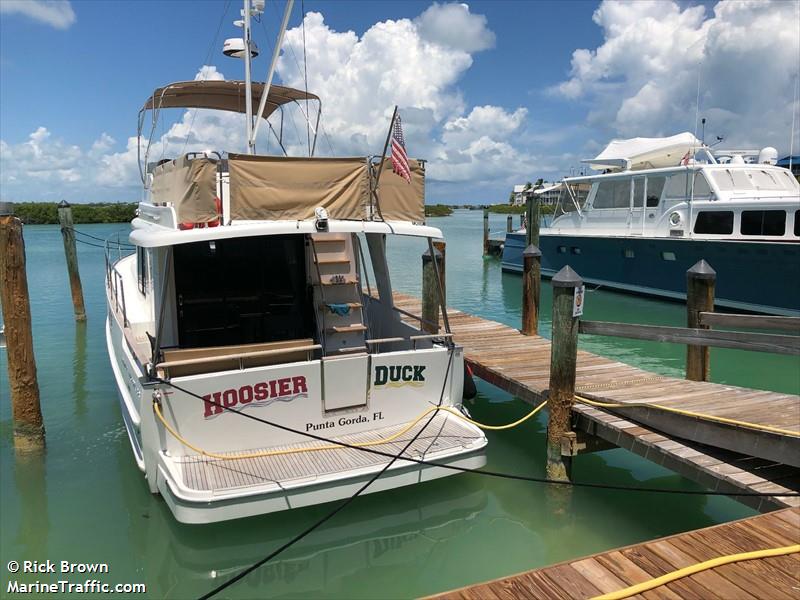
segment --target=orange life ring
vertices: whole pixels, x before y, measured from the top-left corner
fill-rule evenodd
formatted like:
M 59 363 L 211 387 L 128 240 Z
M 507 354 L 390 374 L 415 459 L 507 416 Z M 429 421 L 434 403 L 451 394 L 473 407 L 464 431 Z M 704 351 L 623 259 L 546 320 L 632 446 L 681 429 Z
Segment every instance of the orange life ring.
M 197 228 L 216 227 L 220 225 L 222 221 L 222 202 L 219 197 L 215 197 L 214 200 L 217 218 L 212 221 L 204 223 L 202 222 L 183 222 L 178 225 L 179 230 L 191 230 Z

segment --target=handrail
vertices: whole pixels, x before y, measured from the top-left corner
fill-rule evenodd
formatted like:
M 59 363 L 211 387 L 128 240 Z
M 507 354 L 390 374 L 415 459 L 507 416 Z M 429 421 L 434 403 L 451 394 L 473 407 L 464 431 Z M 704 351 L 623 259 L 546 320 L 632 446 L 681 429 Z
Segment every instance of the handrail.
M 314 344 L 287 348 L 273 349 L 251 352 L 244 352 L 208 357 L 159 362 L 155 368 L 168 368 L 182 366 L 204 364 L 226 360 L 240 360 L 248 358 L 255 358 L 267 356 L 274 356 L 299 352 L 304 352 L 309 353 L 322 348 L 322 344 Z
M 420 324 L 426 324 L 438 327 L 438 323 L 435 323 L 420 316 L 404 310 L 396 306 L 392 305 L 392 309 L 398 312 L 416 320 L 420 322 Z
M 316 272 L 320 297 L 323 305 L 326 304 L 324 292 L 324 287 L 319 266 L 318 257 L 315 242 L 313 236 L 309 235 L 308 238 L 311 246 L 313 257 L 314 267 Z M 318 319 L 315 319 L 317 326 L 319 338 L 322 343 L 327 347 L 326 336 L 326 317 L 324 307 L 321 311 L 322 323 L 320 324 Z
M 711 312 L 700 312 L 700 321 L 703 325 L 747 328 L 771 330 L 788 331 L 796 334 L 800 334 L 800 317 L 776 316 L 770 315 L 731 314 Z
M 746 350 L 794 355 L 800 355 L 800 337 L 787 335 L 727 331 L 703 329 L 593 321 L 580 321 L 579 333 L 684 344 Z

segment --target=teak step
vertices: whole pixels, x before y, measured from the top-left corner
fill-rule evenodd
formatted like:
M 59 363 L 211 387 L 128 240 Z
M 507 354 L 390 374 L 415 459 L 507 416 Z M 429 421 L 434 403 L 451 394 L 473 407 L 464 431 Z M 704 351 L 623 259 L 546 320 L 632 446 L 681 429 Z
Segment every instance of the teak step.
M 362 308 L 362 304 L 357 302 L 345 302 L 337 303 L 324 303 L 320 304 L 320 308 L 324 310 L 324 309 L 328 308 L 330 304 L 343 304 L 347 306 L 352 309 L 358 309 Z M 142 340 L 145 341 L 147 340 Z
M 335 350 L 336 353 L 358 353 L 362 352 L 366 353 L 367 349 L 366 346 L 357 346 L 353 347 L 340 348 Z
M 320 265 L 341 264 L 350 264 L 351 260 L 347 258 L 327 257 L 321 256 L 317 256 L 316 263 Z
M 327 332 L 332 333 L 344 333 L 359 332 L 366 331 L 367 327 L 363 325 L 359 324 L 355 324 L 348 326 L 334 326 L 327 328 Z
M 324 286 L 349 285 L 353 285 L 358 283 L 356 279 L 349 278 L 345 278 L 339 281 L 323 281 L 321 285 Z

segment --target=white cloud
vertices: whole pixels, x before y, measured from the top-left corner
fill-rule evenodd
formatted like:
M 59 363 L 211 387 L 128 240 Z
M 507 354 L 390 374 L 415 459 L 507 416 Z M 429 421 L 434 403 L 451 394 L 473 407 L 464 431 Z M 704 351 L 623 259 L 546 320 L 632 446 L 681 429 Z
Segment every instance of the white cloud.
M 55 194 L 59 190 L 52 190 L 51 183 L 76 183 L 81 180 L 80 163 L 84 154 L 78 146 L 66 144 L 61 139 L 53 139 L 49 129 L 40 126 L 30 134 L 27 141 L 14 145 L 0 140 L 0 188 L 28 184 L 32 181 L 41 183 L 43 188 Z M 35 189 L 20 189 L 22 193 L 35 193 L 36 182 L 30 187 Z
M 66 0 L 1 0 L 0 5 L 0 13 L 24 15 L 34 20 L 51 26 L 57 29 L 66 29 L 76 22 L 76 16 L 70 2 Z
M 603 2 L 592 18 L 603 29 L 605 40 L 597 49 L 578 49 L 573 53 L 570 77 L 553 89 L 568 99 L 586 99 L 593 107 L 588 117 L 589 123 L 610 135 L 635 136 L 664 135 L 694 130 L 698 79 L 700 74 L 700 117 L 707 117 L 707 134 L 726 136 L 726 144 L 757 147 L 771 145 L 788 150 L 795 78 L 798 74 L 800 50 L 800 3 L 796 1 L 722 1 L 715 6 L 710 16 L 702 6 L 682 8 L 678 3 L 661 1 Z
M 470 53 L 494 47 L 495 41 L 495 34 L 487 27 L 487 20 L 485 16 L 471 13 L 468 5 L 455 3 L 443 4 L 435 2 L 418 17 L 414 21 L 421 38 L 435 44 L 465 51 Z
M 511 110 L 491 105 L 468 108 L 457 85 L 472 64 L 472 53 L 491 47 L 495 39 L 483 16 L 472 14 L 466 5 L 435 3 L 415 19 L 386 20 L 373 25 L 360 36 L 351 31 L 337 32 L 327 25 L 321 13 L 309 12 L 305 17 L 309 88 L 323 99 L 323 133 L 317 143 L 318 154 L 361 155 L 380 154 L 394 104 L 399 105 L 409 154 L 428 159 L 428 180 L 502 187 L 517 179 L 530 179 L 529 172 L 542 166 L 521 146 L 528 113 L 523 107 Z M 85 151 L 53 138 L 47 129 L 40 128 L 23 144 L 3 142 L 2 195 L 7 197 L 35 191 L 21 189 L 20 181 L 37 177 L 61 182 L 92 193 L 135 198 L 140 185 L 137 137 L 127 137 L 122 148 L 108 133 L 102 133 Z M 173 113 L 178 118 L 162 133 L 156 132 L 147 160 L 154 161 L 192 150 L 211 149 L 242 152 L 245 148 L 243 114 L 192 109 Z M 287 30 L 278 68 L 279 81 L 293 87 L 304 88 L 302 27 Z M 306 124 L 298 107 L 287 107 L 283 138 L 290 155 L 306 154 Z M 276 153 L 276 143 L 265 127 L 261 127 L 257 151 Z M 204 65 L 194 79 L 222 80 L 225 76 L 214 66 Z M 449 18 L 461 33 L 457 38 L 450 35 L 443 23 Z M 277 130 L 280 119 L 277 113 L 270 119 Z M 47 166 L 50 159 L 62 154 L 55 166 Z
M 532 158 L 517 149 L 509 138 L 519 130 L 528 113 L 524 108 L 509 112 L 498 106 L 475 107 L 467 114 L 464 100 L 456 84 L 472 65 L 472 54 L 494 45 L 494 33 L 488 28 L 485 16 L 470 13 L 468 5 L 435 3 L 415 19 L 388 20 L 374 24 L 360 37 L 351 31 L 339 32 L 330 28 L 320 13 L 310 12 L 305 15 L 306 49 L 309 67 L 308 88 L 323 98 L 323 124 L 338 154 L 377 154 L 381 150 L 393 106 L 398 104 L 409 152 L 412 156 L 429 159 L 427 177 L 444 181 L 472 181 L 524 172 Z M 303 88 L 304 80 L 301 62 L 303 47 L 303 29 L 299 26 L 286 32 L 283 54 L 278 64 L 278 74 L 287 85 Z M 304 132 L 305 122 L 294 124 Z M 327 150 L 321 139 L 317 147 Z

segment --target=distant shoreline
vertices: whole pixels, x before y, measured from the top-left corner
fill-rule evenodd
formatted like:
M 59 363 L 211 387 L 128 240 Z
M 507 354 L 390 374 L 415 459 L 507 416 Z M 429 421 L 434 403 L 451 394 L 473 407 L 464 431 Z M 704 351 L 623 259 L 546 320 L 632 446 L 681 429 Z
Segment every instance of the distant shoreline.
M 80 204 L 71 204 L 73 222 L 77 224 L 110 223 L 128 223 L 134 218 L 137 203 L 102 203 Z M 54 202 L 15 202 L 6 204 L 16 217 L 20 218 L 25 224 L 59 224 L 57 208 L 58 204 Z

